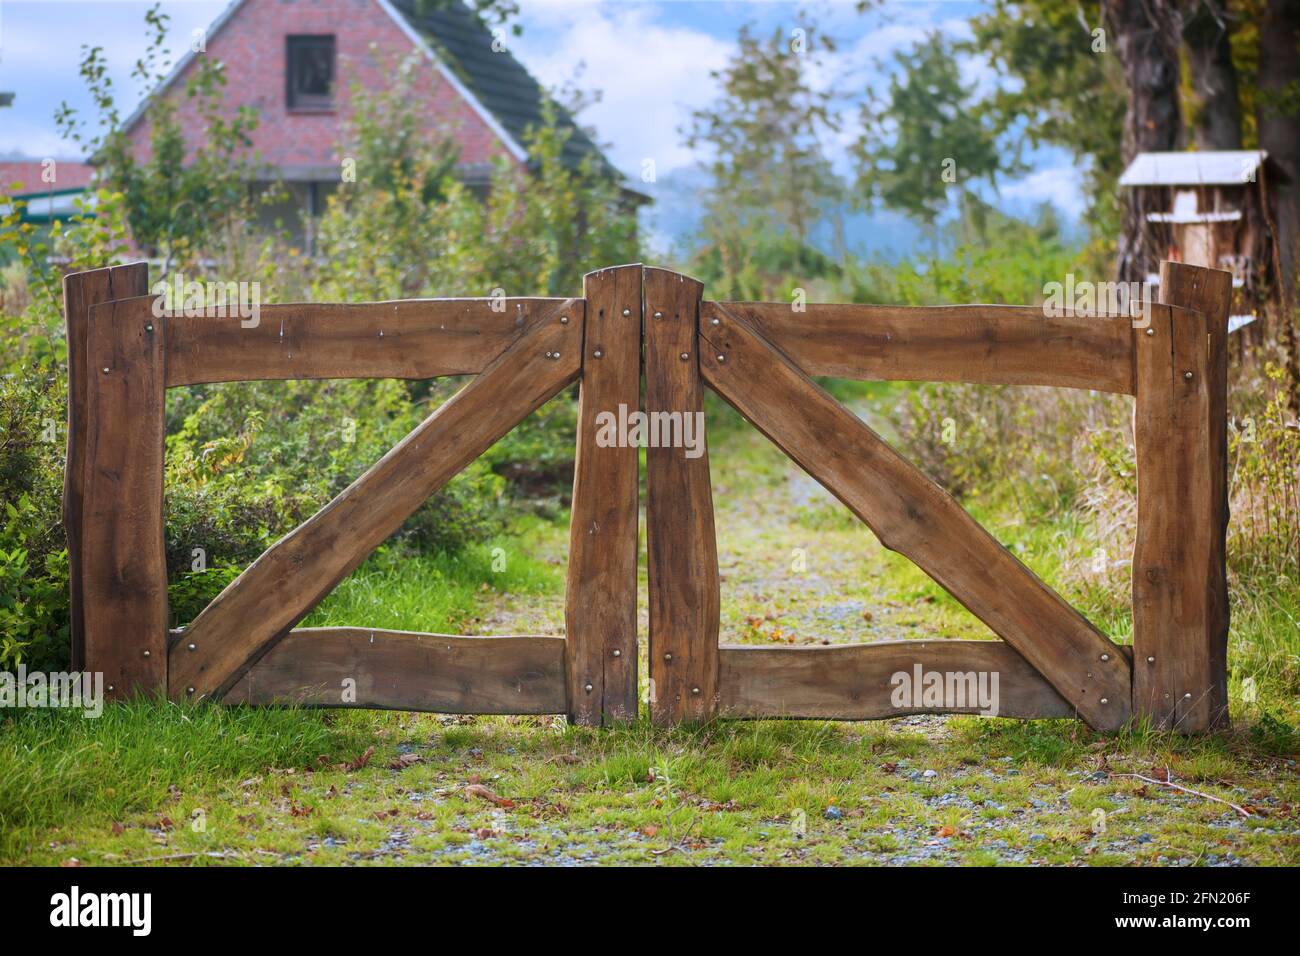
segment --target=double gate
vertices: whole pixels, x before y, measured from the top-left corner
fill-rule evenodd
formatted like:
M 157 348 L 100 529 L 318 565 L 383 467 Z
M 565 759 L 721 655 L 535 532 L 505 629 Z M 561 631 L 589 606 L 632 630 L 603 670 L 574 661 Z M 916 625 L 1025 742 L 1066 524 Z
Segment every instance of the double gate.
M 627 264 L 590 273 L 581 298 L 450 299 L 261 306 L 259 324 L 159 311 L 148 289 L 146 264 L 138 263 L 71 275 L 65 279 L 70 388 L 65 513 L 70 555 L 74 667 L 104 673 L 109 698 L 162 689 L 173 699 L 494 714 L 561 714 L 586 725 L 634 719 L 638 711 L 637 596 L 639 449 L 596 437 L 621 407 L 665 423 L 702 412 L 702 388 L 708 385 L 868 525 L 886 546 L 913 561 L 1002 639 L 910 641 L 779 648 L 719 644 L 720 591 L 708 456 L 659 442 L 646 449 L 650 712 L 656 724 L 725 717 L 882 718 L 920 712 L 976 712 L 980 701 L 922 694 L 899 704 L 897 675 L 947 675 L 949 684 L 996 674 L 999 715 L 1024 718 L 1078 716 L 1096 729 L 1115 730 L 1137 716 L 1190 733 L 1226 722 L 1226 327 L 1230 274 L 1172 263 L 1161 266 L 1162 299 L 1141 316 L 1044 315 L 1043 308 L 981 305 L 929 308 L 705 302 L 700 282 L 666 270 Z M 1133 645 L 1114 644 L 974 521 L 958 503 L 815 383 L 811 376 L 1070 387 L 1133 395 L 1138 475 L 1138 536 L 1133 562 Z M 170 387 L 243 380 L 389 377 L 418 379 L 471 374 L 475 377 L 324 508 L 269 548 L 183 629 L 169 631 L 163 536 L 164 395 Z M 573 382 L 581 383 L 563 637 L 414 634 L 353 627 L 297 628 L 299 622 L 429 497 L 524 418 Z

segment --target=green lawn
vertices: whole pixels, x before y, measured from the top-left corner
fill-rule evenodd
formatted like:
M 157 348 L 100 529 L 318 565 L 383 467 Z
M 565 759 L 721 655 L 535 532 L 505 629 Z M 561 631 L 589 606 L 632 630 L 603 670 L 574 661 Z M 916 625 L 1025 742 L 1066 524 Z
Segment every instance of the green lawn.
M 1077 722 L 925 717 L 861 724 L 796 721 L 724 722 L 665 731 L 642 722 L 610 732 L 568 727 L 562 718 L 481 718 L 385 713 L 228 709 L 145 702 L 111 708 L 97 721 L 66 713 L 10 711 L 0 721 L 0 861 L 30 863 L 306 864 L 311 863 L 794 863 L 1278 865 L 1300 863 L 1300 782 L 1296 773 L 1300 639 L 1296 582 L 1283 578 L 1272 588 L 1236 593 L 1231 657 L 1234 728 L 1197 740 L 1142 730 L 1101 737 Z M 905 560 L 891 554 L 758 436 L 722 415 L 710 437 L 723 589 L 723 640 L 759 643 L 841 642 L 919 637 L 989 637 L 987 630 Z M 567 527 L 562 516 L 520 520 L 509 534 L 452 560 L 379 553 L 347 580 L 306 622 L 466 633 L 561 633 Z M 1115 639 L 1127 638 L 1128 609 L 1065 570 L 1091 552 L 1090 528 L 1023 521 L 990 506 L 976 515 Z M 1245 677 L 1253 678 L 1257 700 L 1241 699 Z

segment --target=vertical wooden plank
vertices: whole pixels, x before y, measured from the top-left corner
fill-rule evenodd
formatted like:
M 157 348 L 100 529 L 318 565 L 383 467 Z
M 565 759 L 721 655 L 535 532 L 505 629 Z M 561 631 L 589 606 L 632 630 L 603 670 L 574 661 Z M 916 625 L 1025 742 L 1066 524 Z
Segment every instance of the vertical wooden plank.
M 696 342 L 702 285 L 693 279 L 660 269 L 646 269 L 644 278 L 645 396 L 652 437 L 656 413 L 676 414 L 684 425 L 688 415 L 692 429 L 700 421 L 698 453 L 683 447 L 648 447 L 647 452 L 647 516 L 650 674 L 652 682 L 651 718 L 658 723 L 708 719 L 716 714 L 718 705 L 720 589 L 708 459 L 702 428 L 702 398 Z
M 1227 651 L 1230 617 L 1226 563 L 1226 537 L 1229 518 L 1227 430 L 1228 322 L 1232 296 L 1232 274 L 1227 271 L 1165 261 L 1160 266 L 1161 301 L 1202 314 L 1206 322 L 1208 414 L 1208 463 L 1210 471 L 1209 550 L 1206 569 L 1209 610 L 1208 650 L 1210 690 L 1203 703 L 1211 729 L 1228 723 L 1227 674 Z M 1189 335 L 1178 335 L 1180 323 L 1195 320 L 1184 311 L 1173 312 L 1176 340 L 1188 340 Z M 1190 334 L 1195 335 L 1199 329 L 1192 327 Z
M 1207 322 L 1201 313 L 1170 310 L 1167 306 L 1154 306 L 1148 329 L 1135 329 L 1137 386 L 1134 423 L 1138 480 L 1138 517 L 1133 569 L 1134 633 L 1134 713 L 1149 717 L 1157 727 L 1190 733 L 1207 730 L 1223 717 L 1225 690 L 1215 677 L 1210 569 L 1213 562 L 1212 529 L 1218 526 L 1211 482 L 1210 377 Z
M 164 378 L 162 355 L 163 320 L 154 317 L 150 298 L 111 302 L 91 306 L 87 361 L 86 454 L 81 556 L 86 670 L 104 672 L 105 691 L 112 700 L 134 693 L 165 690 L 168 618 L 163 521 Z
M 637 711 L 637 571 L 639 490 L 639 452 L 632 443 L 610 444 L 597 441 L 611 418 L 616 422 L 639 410 L 642 303 L 642 266 L 638 264 L 603 269 L 584 276 L 586 312 L 566 590 L 566 672 L 570 721 L 591 725 L 636 719 Z
M 85 661 L 83 595 L 80 565 L 86 441 L 86 421 L 88 390 L 89 309 L 93 305 L 111 300 L 144 295 L 148 293 L 148 266 L 144 261 L 66 275 L 63 280 L 65 325 L 68 356 L 68 405 L 63 513 L 63 522 L 69 550 L 71 665 L 74 670 L 83 669 Z

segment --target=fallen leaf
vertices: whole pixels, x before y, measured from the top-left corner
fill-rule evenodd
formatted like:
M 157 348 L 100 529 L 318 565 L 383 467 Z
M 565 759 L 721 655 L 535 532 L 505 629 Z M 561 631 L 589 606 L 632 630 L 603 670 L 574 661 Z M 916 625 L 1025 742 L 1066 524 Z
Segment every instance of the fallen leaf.
M 114 822 L 111 828 L 111 832 L 115 835 L 119 835 L 124 832 L 125 828 L 121 823 Z
M 471 784 L 464 788 L 464 793 L 468 796 L 481 798 L 493 803 L 498 806 L 505 808 L 511 808 L 515 805 L 510 799 L 501 797 L 485 786 L 478 784 Z
M 651 824 L 644 826 L 643 831 L 644 835 L 648 837 L 654 837 L 658 832 L 659 829 L 656 825 Z
M 389 764 L 389 769 L 396 770 L 403 770 L 421 762 L 423 759 L 421 755 L 413 753 L 405 753 L 399 755 L 395 761 Z
M 72 857 L 61 861 L 60 867 L 79 867 L 84 866 L 79 859 Z
M 173 828 L 175 824 L 170 818 L 164 816 L 158 819 L 158 829 L 169 830 Z
M 475 836 L 480 839 L 485 839 L 496 835 L 496 831 L 487 827 L 481 827 L 474 831 Z
M 952 835 L 956 832 L 954 827 L 945 825 L 938 830 L 936 835 L 941 838 L 953 836 Z
M 352 772 L 358 771 L 367 765 L 375 750 L 374 746 L 369 746 L 365 752 L 353 761 L 342 765 L 343 769 Z

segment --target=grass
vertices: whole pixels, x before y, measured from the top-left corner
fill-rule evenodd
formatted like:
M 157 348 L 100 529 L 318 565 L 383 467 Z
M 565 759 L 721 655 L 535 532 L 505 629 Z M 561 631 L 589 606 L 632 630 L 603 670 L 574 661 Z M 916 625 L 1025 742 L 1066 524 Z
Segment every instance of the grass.
M 29 864 L 154 862 L 181 865 L 427 863 L 837 864 L 1294 865 L 1300 862 L 1300 782 L 1296 774 L 1300 594 L 1292 577 L 1264 588 L 1235 581 L 1231 656 L 1234 729 L 1192 740 L 1140 727 L 1119 735 L 1097 736 L 1078 722 L 922 717 L 858 724 L 793 721 L 723 722 L 666 730 L 641 722 L 604 732 L 568 726 L 561 718 L 480 718 L 386 713 L 227 709 L 152 701 L 111 708 L 97 721 L 69 712 L 9 711 L 0 722 L 0 862 Z M 908 562 L 881 549 L 874 538 L 735 417 L 710 407 L 710 437 L 723 590 L 723 640 L 757 643 L 828 643 L 914 637 L 989 637 L 989 633 Z M 305 622 L 464 633 L 560 633 L 567 525 L 560 519 L 524 518 L 505 536 L 459 555 L 412 558 L 382 550 L 343 583 Z M 991 530 L 1113 637 L 1126 638 L 1130 620 L 1109 584 L 1073 572 L 1089 552 L 1087 529 L 1064 518 L 1031 523 L 987 500 L 972 510 Z M 843 395 L 867 414 L 887 393 L 853 391 Z M 1124 774 L 1171 779 L 1197 793 L 1182 792 Z

